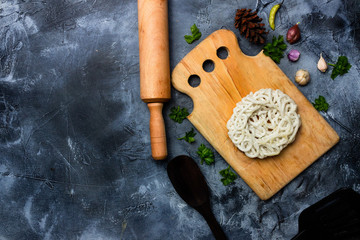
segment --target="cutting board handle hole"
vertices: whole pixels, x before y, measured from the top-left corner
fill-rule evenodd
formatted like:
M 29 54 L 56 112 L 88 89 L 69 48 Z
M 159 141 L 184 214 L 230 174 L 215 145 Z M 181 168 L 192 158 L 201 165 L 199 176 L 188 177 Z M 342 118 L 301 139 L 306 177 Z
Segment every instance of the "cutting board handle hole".
M 224 60 L 225 59 L 228 57 L 228 50 L 227 48 L 223 46 L 223 47 L 218 48 L 217 51 L 217 55 L 219 58 Z
M 201 80 L 199 76 L 195 74 L 194 74 L 190 76 L 188 80 L 189 85 L 194 88 L 199 86 L 201 82 Z
M 215 66 L 214 62 L 212 60 L 208 59 L 209 60 L 205 60 L 202 66 L 204 70 L 204 71 L 208 72 L 212 72 L 214 70 Z

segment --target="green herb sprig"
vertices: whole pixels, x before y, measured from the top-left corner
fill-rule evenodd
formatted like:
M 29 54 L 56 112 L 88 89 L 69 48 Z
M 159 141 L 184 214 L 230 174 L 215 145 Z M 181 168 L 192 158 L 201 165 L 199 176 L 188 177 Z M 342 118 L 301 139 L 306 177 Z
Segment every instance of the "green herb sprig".
M 192 34 L 193 35 L 185 35 L 184 37 L 187 43 L 190 44 L 196 40 L 199 40 L 200 39 L 202 35 L 201 33 L 195 24 L 193 25 L 192 25 L 190 29 Z
M 264 46 L 263 51 L 264 49 L 263 53 L 267 56 L 268 56 L 275 62 L 279 64 L 280 63 L 280 59 L 284 57 L 283 51 L 287 48 L 287 45 L 285 43 L 282 35 L 279 35 L 277 39 L 275 36 L 273 36 L 272 43 L 268 43 Z
M 219 172 L 222 177 L 221 182 L 222 182 L 224 186 L 226 186 L 234 182 L 235 179 L 237 179 L 237 175 L 232 171 L 231 170 L 229 165 L 228 168 L 224 169 Z
M 345 56 L 339 56 L 337 61 L 336 64 L 333 64 L 329 63 L 327 64 L 334 67 L 331 74 L 331 78 L 334 80 L 336 77 L 340 75 L 341 76 L 347 73 L 349 73 L 348 72 L 352 66 L 348 61 L 348 58 Z
M 197 153 L 201 159 L 201 164 L 203 164 L 204 160 L 207 165 L 212 165 L 210 164 L 214 163 L 214 155 L 211 149 L 207 148 L 204 144 L 201 144 L 198 149 Z
M 327 103 L 325 98 L 324 97 L 320 95 L 317 99 L 316 98 L 314 103 L 312 103 L 316 110 L 321 111 L 327 112 L 328 108 L 329 108 L 329 104 Z
M 178 140 L 184 140 L 189 143 L 191 143 L 195 142 L 195 138 L 193 137 L 197 134 L 194 131 L 193 127 L 189 132 L 186 132 L 184 137 L 178 138 Z
M 178 123 L 182 123 L 185 118 L 189 115 L 188 110 L 185 108 L 180 108 L 180 106 L 176 107 L 173 107 L 170 109 L 171 113 L 169 115 L 170 119 L 171 119 Z

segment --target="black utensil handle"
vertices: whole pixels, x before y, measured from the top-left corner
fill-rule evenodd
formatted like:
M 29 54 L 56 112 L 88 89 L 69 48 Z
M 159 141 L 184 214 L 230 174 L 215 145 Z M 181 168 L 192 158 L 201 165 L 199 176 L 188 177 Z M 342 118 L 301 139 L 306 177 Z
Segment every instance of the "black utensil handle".
M 199 212 L 204 218 L 208 224 L 216 240 L 226 240 L 227 238 L 220 225 L 217 221 L 211 210 L 210 205 L 205 204 L 203 208 L 197 209 Z
M 203 215 L 211 230 L 216 240 L 226 240 L 227 238 L 220 225 L 217 221 L 215 217 L 212 212 L 208 212 L 207 214 Z

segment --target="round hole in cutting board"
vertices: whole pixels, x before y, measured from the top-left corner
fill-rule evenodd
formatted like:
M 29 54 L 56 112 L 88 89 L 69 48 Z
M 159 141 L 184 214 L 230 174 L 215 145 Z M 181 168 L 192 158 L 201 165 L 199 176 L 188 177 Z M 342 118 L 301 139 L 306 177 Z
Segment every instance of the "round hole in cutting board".
M 226 59 L 228 56 L 228 49 L 225 47 L 221 47 L 217 49 L 217 56 L 221 59 Z
M 191 75 L 188 80 L 189 85 L 194 88 L 199 86 L 201 82 L 201 80 L 199 76 L 194 74 L 195 75 Z
M 213 71 L 215 66 L 214 67 L 214 63 L 213 61 L 208 59 L 209 60 L 204 61 L 203 66 L 204 71 L 208 72 L 212 72 Z

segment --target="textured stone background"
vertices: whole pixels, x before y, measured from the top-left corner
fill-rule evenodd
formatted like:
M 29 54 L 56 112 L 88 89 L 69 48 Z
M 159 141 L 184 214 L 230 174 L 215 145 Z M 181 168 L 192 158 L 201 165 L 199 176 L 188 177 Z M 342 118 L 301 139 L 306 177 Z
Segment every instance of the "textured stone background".
M 169 182 L 166 171 L 167 161 L 155 161 L 151 160 L 148 124 L 149 116 L 147 107 L 139 98 L 138 34 L 137 29 L 137 2 L 133 0 L 62 0 L 22 1 L 0 0 L 0 220 L 0 239 L 211 239 L 212 235 L 203 218 L 180 199 Z M 355 0 L 343 1 L 336 0 L 304 1 L 286 0 L 276 17 L 276 31 L 271 31 L 267 39 L 271 40 L 273 34 L 286 34 L 287 29 L 297 22 L 301 22 L 302 40 L 290 48 L 297 48 L 302 54 L 300 60 L 294 64 L 283 58 L 279 66 L 291 80 L 298 68 L 308 69 L 313 80 L 299 90 L 312 102 L 319 94 L 325 96 L 330 105 L 328 113 L 353 130 L 350 134 L 329 118 L 326 118 L 342 138 L 339 143 L 271 199 L 262 202 L 240 178 L 231 186 L 224 187 L 220 181 L 219 171 L 228 165 L 216 152 L 216 164 L 211 166 L 200 166 L 210 186 L 213 211 L 229 239 L 288 239 L 297 233 L 297 219 L 302 210 L 340 187 L 350 187 L 360 192 L 359 130 L 360 126 L 360 78 L 360 2 Z M 242 49 L 247 55 L 256 55 L 262 47 L 250 44 L 232 27 L 236 8 L 260 8 L 260 15 L 267 24 L 269 10 L 274 3 L 264 6 L 265 1 L 201 0 L 169 0 L 169 20 L 172 69 L 197 43 L 189 45 L 182 39 L 195 22 L 205 37 L 222 26 L 235 31 Z M 196 134 L 196 144 L 176 140 L 193 126 L 186 120 L 181 126 L 167 117 L 172 106 L 178 105 L 192 109 L 192 103 L 189 98 L 173 89 L 172 99 L 164 108 L 170 159 L 181 154 L 188 154 L 198 161 L 195 151 L 201 142 L 211 147 L 200 134 Z M 348 74 L 332 81 L 329 72 L 322 74 L 315 67 L 321 51 L 328 62 L 334 62 L 339 55 L 346 55 L 353 66 Z

